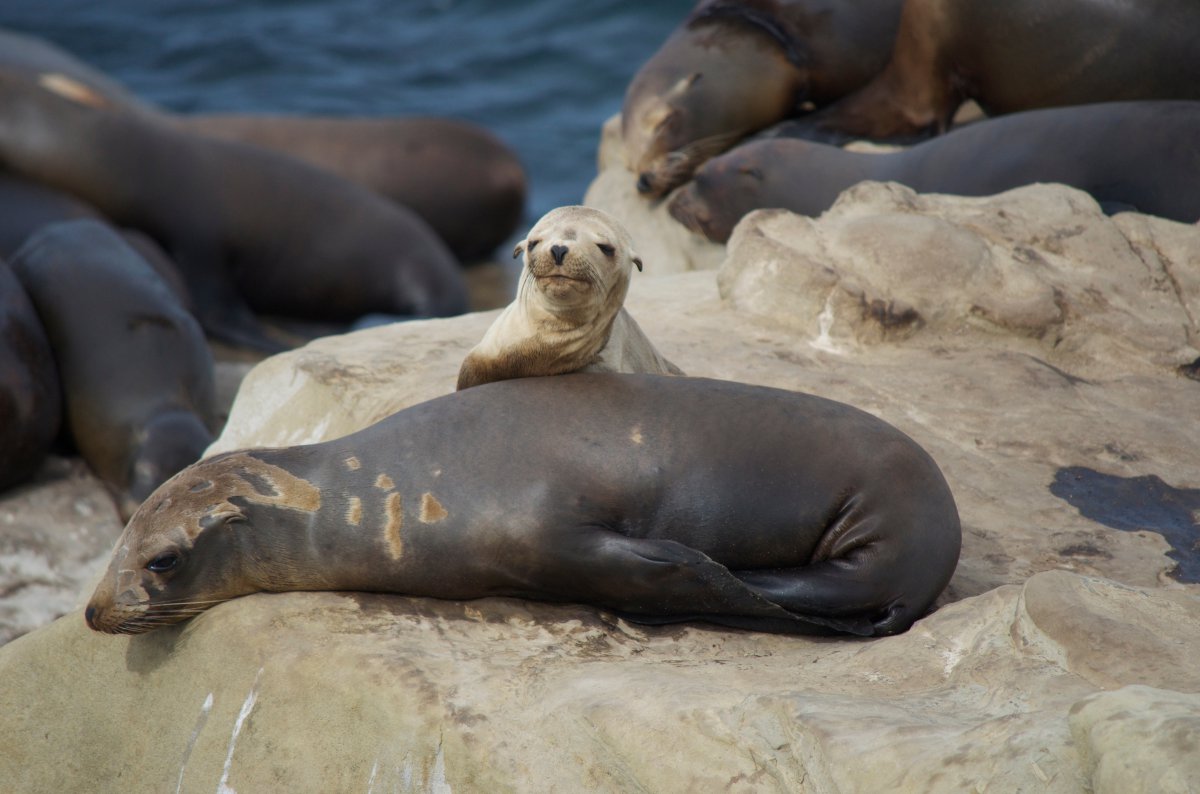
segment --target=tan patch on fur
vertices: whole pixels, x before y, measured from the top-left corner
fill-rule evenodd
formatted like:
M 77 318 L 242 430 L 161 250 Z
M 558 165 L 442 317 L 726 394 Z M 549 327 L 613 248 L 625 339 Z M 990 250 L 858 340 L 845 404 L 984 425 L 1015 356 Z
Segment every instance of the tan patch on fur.
M 425 524 L 436 523 L 446 518 L 448 513 L 440 502 L 429 492 L 425 492 L 422 496 L 422 500 L 419 517 L 419 521 Z
M 634 444 L 641 445 L 644 439 L 639 424 L 632 429 L 630 436 L 630 439 Z
M 320 510 L 322 501 L 320 488 L 282 468 L 243 452 L 234 453 L 198 463 L 180 473 L 171 482 L 176 486 L 169 489 L 164 485 L 162 498 L 148 500 L 131 518 L 127 532 L 137 526 L 143 532 L 153 533 L 155 529 L 147 524 L 148 517 L 161 510 L 176 518 L 192 541 L 200 532 L 200 519 L 225 512 L 236 514 L 242 512 L 230 499 L 240 497 L 249 503 L 314 513 Z M 212 482 L 213 488 L 191 494 L 190 488 L 204 481 Z M 156 516 L 154 526 L 176 526 L 175 521 Z M 213 501 L 218 494 L 224 497 L 222 501 Z
M 343 460 L 348 470 L 357 470 L 361 468 L 361 461 L 355 456 L 352 455 Z
M 102 96 L 89 87 L 70 77 L 57 73 L 44 73 L 38 76 L 38 83 L 44 88 L 60 96 L 82 105 L 93 107 L 105 107 L 109 105 L 108 101 Z
M 378 475 L 374 484 L 376 488 L 386 491 L 392 491 L 395 487 L 394 481 L 386 473 Z
M 346 516 L 347 523 L 356 526 L 360 525 L 362 520 L 362 501 L 357 497 L 350 497 L 349 503 Z
M 399 559 L 403 553 L 403 540 L 400 532 L 403 524 L 402 509 L 402 499 L 400 494 L 394 492 L 387 495 L 385 503 L 385 510 L 387 519 L 384 532 L 385 539 L 387 543 L 389 553 L 393 559 Z

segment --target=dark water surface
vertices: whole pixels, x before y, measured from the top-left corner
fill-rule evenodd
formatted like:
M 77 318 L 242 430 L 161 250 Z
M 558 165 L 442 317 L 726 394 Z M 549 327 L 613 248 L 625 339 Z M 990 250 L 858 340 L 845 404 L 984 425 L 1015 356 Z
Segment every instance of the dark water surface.
M 353 115 L 434 115 L 466 119 L 486 126 L 517 151 L 530 177 L 529 216 L 534 219 L 557 205 L 578 203 L 595 171 L 595 156 L 601 122 L 619 110 L 626 84 L 692 5 L 692 0 L 619 0 L 506 2 L 475 0 L 0 0 L 0 26 L 46 38 L 120 81 L 144 99 L 177 111 L 243 111 Z

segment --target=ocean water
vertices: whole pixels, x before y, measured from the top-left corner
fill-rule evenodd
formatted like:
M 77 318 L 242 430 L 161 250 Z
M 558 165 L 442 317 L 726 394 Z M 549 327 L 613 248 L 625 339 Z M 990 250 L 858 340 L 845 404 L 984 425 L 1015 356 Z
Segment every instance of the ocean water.
M 601 122 L 619 110 L 628 81 L 690 9 L 693 0 L 590 0 L 586 2 L 547 0 L 0 0 L 0 26 L 46 38 L 126 85 L 140 97 L 176 111 L 246 111 L 343 115 L 434 115 L 464 119 L 487 127 L 518 152 L 530 179 L 529 221 L 555 206 L 578 203 L 594 173 Z

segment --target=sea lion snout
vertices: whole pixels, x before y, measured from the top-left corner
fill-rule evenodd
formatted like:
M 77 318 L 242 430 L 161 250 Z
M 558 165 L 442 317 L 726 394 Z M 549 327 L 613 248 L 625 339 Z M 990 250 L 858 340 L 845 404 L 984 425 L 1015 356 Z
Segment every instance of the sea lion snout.
M 550 250 L 551 254 L 554 259 L 556 265 L 561 267 L 563 263 L 563 260 L 569 250 L 567 246 L 561 245 L 553 245 Z

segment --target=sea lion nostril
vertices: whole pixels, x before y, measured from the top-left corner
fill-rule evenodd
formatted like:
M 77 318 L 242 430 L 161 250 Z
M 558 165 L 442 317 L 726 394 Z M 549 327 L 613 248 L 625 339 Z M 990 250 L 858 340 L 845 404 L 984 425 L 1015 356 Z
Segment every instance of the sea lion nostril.
M 557 265 L 561 266 L 565 256 L 568 252 L 568 247 L 560 245 L 556 245 L 551 248 L 551 253 Z
M 92 606 L 88 606 L 85 611 L 85 620 L 89 627 L 95 629 L 95 625 L 94 621 L 96 614 L 96 609 Z
M 647 193 L 651 192 L 652 188 L 649 177 L 645 172 L 639 175 L 636 186 L 638 191 L 641 193 Z

